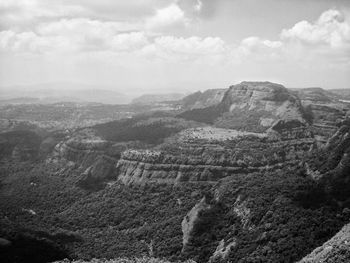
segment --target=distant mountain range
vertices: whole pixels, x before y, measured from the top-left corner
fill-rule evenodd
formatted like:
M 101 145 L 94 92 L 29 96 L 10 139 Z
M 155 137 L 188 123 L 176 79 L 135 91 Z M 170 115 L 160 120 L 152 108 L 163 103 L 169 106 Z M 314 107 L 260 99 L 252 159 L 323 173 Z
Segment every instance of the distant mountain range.
M 24 104 L 37 103 L 44 104 L 62 102 L 77 102 L 81 103 L 92 102 L 108 104 L 126 104 L 131 101 L 131 97 L 125 94 L 92 85 L 72 84 L 67 84 L 64 83 L 60 84 L 46 84 L 23 86 L 0 87 L 0 104 Z
M 150 104 L 159 102 L 176 101 L 181 99 L 186 96 L 185 95 L 180 93 L 168 93 L 164 94 L 144 94 L 132 100 L 131 104 Z

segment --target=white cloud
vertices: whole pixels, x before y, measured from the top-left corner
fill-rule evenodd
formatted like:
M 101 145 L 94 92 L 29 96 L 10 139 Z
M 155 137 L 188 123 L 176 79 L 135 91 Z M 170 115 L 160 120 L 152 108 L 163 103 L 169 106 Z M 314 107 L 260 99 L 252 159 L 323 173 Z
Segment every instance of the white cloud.
M 81 35 L 110 35 L 125 31 L 131 31 L 139 29 L 137 25 L 125 22 L 118 22 L 102 21 L 85 18 L 76 18 L 72 19 L 62 19 L 55 21 L 47 23 L 43 23 L 36 27 L 37 32 L 42 35 L 64 35 L 68 36 Z
M 197 0 L 195 5 L 194 6 L 194 10 L 198 12 L 200 12 L 202 10 L 203 4 L 201 0 Z
M 317 21 L 313 23 L 306 21 L 297 22 L 292 28 L 282 30 L 280 36 L 277 40 L 270 40 L 257 37 L 250 37 L 242 40 L 238 48 L 232 51 L 234 58 L 242 60 L 247 59 L 269 61 L 273 60 L 298 61 L 299 65 L 306 66 L 313 61 L 322 64 L 321 60 L 328 61 L 324 65 L 332 63 L 349 63 L 350 59 L 350 24 L 348 18 L 338 10 L 327 10 L 321 14 Z
M 90 14 L 88 10 L 82 5 L 62 4 L 58 2 L 51 1 L 33 0 L 0 0 L 0 19 L 1 27 L 8 29 L 21 28 L 27 28 L 41 22 L 44 22 L 51 19 L 55 19 L 63 17 L 86 16 Z
M 199 59 L 218 59 L 225 55 L 226 50 L 227 52 L 227 47 L 224 41 L 217 37 L 208 37 L 204 38 L 196 37 L 191 37 L 187 38 L 170 36 L 162 36 L 154 39 L 153 43 L 147 46 L 143 50 L 144 54 L 149 56 L 163 59 L 172 61 L 187 60 L 195 61 Z
M 334 48 L 341 48 L 350 44 L 350 26 L 349 21 L 345 19 L 344 15 L 337 10 L 329 10 L 324 12 L 315 23 L 311 23 L 307 21 L 302 21 L 296 24 L 290 29 L 284 29 L 281 34 L 281 38 L 285 41 L 294 41 L 312 45 L 328 45 Z
M 175 3 L 174 3 L 166 7 L 156 10 L 156 12 L 154 16 L 150 17 L 146 20 L 146 28 L 151 31 L 161 31 L 168 28 L 180 26 L 186 26 L 189 22 L 189 20 L 185 15 L 184 11 Z
M 208 37 L 204 38 L 196 37 L 183 38 L 183 37 L 178 38 L 171 36 L 162 36 L 164 37 L 159 37 L 155 39 L 154 44 L 161 49 L 171 53 L 194 54 L 201 55 L 212 54 L 216 54 L 221 53 L 225 51 L 225 44 L 223 40 L 217 37 Z
M 254 36 L 243 39 L 239 44 L 235 46 L 218 37 L 177 37 L 170 35 L 160 34 L 161 30 L 180 25 L 186 25 L 189 21 L 184 12 L 175 2 L 174 3 L 164 8 L 158 9 L 153 17 L 146 19 L 146 25 L 142 24 L 142 18 L 139 22 L 113 21 L 108 21 L 86 18 L 57 18 L 53 20 L 38 24 L 29 30 L 13 29 L 4 30 L 0 32 L 0 51 L 6 52 L 49 53 L 76 52 L 82 53 L 87 52 L 110 52 L 127 54 L 137 57 L 150 58 L 173 61 L 197 61 L 201 60 L 214 61 L 234 60 L 239 63 L 245 60 L 270 62 L 278 60 L 308 62 L 324 59 L 328 62 L 341 63 L 349 63 L 350 57 L 350 26 L 348 18 L 338 10 L 329 10 L 325 12 L 314 22 L 301 21 L 290 28 L 282 30 L 278 39 L 272 40 L 261 38 Z M 7 0 L 0 3 L 0 8 L 8 8 L 23 2 L 19 0 L 11 2 Z M 37 6 L 37 0 L 28 0 L 27 5 Z M 197 1 L 199 6 L 202 1 Z M 153 33 L 158 31 L 158 35 Z
M 113 36 L 110 42 L 110 46 L 112 50 L 113 51 L 117 51 L 122 52 L 120 51 L 129 52 L 137 51 L 149 44 L 149 42 L 147 38 L 143 32 L 132 32 L 130 33 L 126 33 L 120 34 Z

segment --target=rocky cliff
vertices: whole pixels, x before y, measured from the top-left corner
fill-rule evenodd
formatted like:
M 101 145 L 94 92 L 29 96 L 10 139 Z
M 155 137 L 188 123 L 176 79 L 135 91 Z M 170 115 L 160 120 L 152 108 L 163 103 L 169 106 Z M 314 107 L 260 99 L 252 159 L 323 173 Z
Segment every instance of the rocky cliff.
M 338 128 L 338 126 L 346 117 L 350 109 L 350 104 L 342 102 L 340 96 L 330 91 L 325 90 L 321 88 L 308 88 L 304 89 L 299 89 L 295 91 L 302 103 L 306 117 L 311 125 L 311 129 L 314 134 L 316 138 L 319 142 L 324 143 L 333 135 Z
M 306 125 L 307 121 L 305 118 L 304 110 L 298 97 L 281 85 L 269 82 L 243 82 L 239 84 L 231 86 L 225 93 L 220 103 L 200 109 L 193 109 L 178 115 L 183 118 L 213 124 L 217 127 L 227 128 L 253 132 L 263 132 L 269 129 L 279 121 L 297 121 Z
M 102 187 L 107 180 L 116 179 L 118 175 L 115 167 L 120 157 L 121 152 L 127 149 L 127 143 L 115 143 L 106 140 L 96 135 L 92 129 L 84 129 L 59 142 L 47 159 L 48 163 L 56 164 L 60 167 L 73 166 L 76 171 L 80 174 L 80 178 L 78 184 L 84 188 L 95 189 Z
M 226 91 L 226 89 L 210 89 L 203 92 L 199 91 L 189 95 L 185 97 L 181 100 L 181 103 L 182 109 L 188 110 L 199 109 L 215 105 L 220 103 L 222 100 Z
M 308 255 L 297 263 L 333 263 L 331 262 L 339 263 L 343 263 L 350 262 L 350 224 L 345 225 L 337 234 L 328 241 L 323 244 L 322 246 L 318 247 Z
M 264 133 L 241 132 L 227 129 L 208 127 L 184 130 L 175 136 L 168 139 L 168 141 L 151 150 L 128 150 L 123 152 L 120 159 L 117 164 L 118 178 L 125 184 L 166 183 L 176 184 L 186 182 L 198 182 L 213 183 L 224 177 L 239 173 L 246 173 L 264 170 L 274 170 L 281 166 L 292 165 L 301 161 L 306 152 L 316 143 L 312 137 L 292 138 L 277 136 L 278 132 L 275 131 L 270 134 Z
M 282 85 L 268 82 L 243 82 L 239 84 L 231 86 L 226 93 L 221 103 L 225 113 L 216 122 L 216 126 L 237 129 L 241 129 L 249 131 L 263 131 L 269 128 L 276 123 L 276 121 L 282 120 L 286 121 L 293 120 L 297 120 L 300 122 L 305 123 L 302 106 L 300 100 L 283 86 Z

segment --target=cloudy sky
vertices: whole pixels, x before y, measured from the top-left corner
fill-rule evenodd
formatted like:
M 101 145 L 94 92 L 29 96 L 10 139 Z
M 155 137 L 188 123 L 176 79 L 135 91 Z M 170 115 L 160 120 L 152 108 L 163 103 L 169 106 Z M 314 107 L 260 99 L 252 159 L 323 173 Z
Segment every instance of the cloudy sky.
M 350 0 L 344 0 L 127 0 L 0 0 L 0 86 L 57 82 L 87 83 L 116 89 L 122 91 L 135 89 L 146 92 L 157 91 L 165 92 L 172 91 L 180 92 L 211 88 L 224 88 L 231 84 L 244 80 L 267 80 L 281 83 L 289 87 L 321 86 L 327 88 L 350 88 Z

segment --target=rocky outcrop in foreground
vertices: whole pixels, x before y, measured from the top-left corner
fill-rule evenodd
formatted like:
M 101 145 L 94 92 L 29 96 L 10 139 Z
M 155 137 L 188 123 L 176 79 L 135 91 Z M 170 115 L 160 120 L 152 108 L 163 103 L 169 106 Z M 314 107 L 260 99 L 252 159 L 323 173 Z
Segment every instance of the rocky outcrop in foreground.
M 191 239 L 194 234 L 196 228 L 201 220 L 201 218 L 202 214 L 209 211 L 213 208 L 213 204 L 209 204 L 206 197 L 203 197 L 200 202 L 195 205 L 187 214 L 184 218 L 181 225 L 182 225 L 183 239 L 183 245 L 182 252 L 184 253 L 188 248 L 190 245 Z
M 345 263 L 350 262 L 350 223 L 341 229 L 335 236 L 321 246 L 317 248 L 312 252 L 297 263 Z

